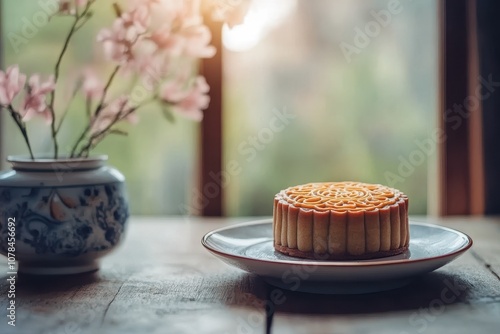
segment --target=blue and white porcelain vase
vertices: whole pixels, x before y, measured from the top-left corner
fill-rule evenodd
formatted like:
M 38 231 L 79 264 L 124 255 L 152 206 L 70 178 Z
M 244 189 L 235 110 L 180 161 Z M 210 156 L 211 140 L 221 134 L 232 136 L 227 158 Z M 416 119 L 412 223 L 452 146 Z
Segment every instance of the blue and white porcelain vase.
M 106 166 L 107 156 L 98 156 L 82 159 L 38 159 L 34 160 L 10 156 L 8 160 L 12 165 L 12 170 L 0 172 L 0 253 L 18 261 L 18 272 L 43 275 L 72 274 L 96 270 L 99 266 L 97 259 L 109 253 L 122 240 L 129 214 L 128 205 L 123 175 L 114 168 Z M 16 240 L 12 244 L 14 234 Z

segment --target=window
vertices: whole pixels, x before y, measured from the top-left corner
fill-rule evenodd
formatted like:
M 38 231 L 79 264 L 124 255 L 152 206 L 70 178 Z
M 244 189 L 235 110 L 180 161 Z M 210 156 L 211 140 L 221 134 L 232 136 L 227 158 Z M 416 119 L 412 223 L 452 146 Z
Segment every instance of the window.
M 428 213 L 427 197 L 433 193 L 436 176 L 430 166 L 435 158 L 433 150 L 425 148 L 426 142 L 436 125 L 438 81 L 438 46 L 437 1 L 402 2 L 394 8 L 394 1 L 366 0 L 288 0 L 276 1 L 254 0 L 244 24 L 231 30 L 224 28 L 224 85 L 224 166 L 236 161 L 236 168 L 225 188 L 225 212 L 230 215 L 271 215 L 271 199 L 276 192 L 288 186 L 307 182 L 352 179 L 393 185 L 411 196 L 410 214 Z M 129 129 L 132 134 L 129 138 L 109 137 L 94 153 L 109 152 L 110 162 L 127 176 L 133 214 L 183 214 L 196 182 L 198 125 L 178 118 L 175 124 L 158 122 L 158 110 L 153 108 L 140 113 L 140 124 Z M 50 73 L 60 46 L 62 26 L 69 23 L 60 18 L 49 23 L 42 19 L 46 11 L 41 2 L 12 2 L 2 2 L 3 54 L 5 64 L 19 63 L 25 72 Z M 71 88 L 76 79 L 76 67 L 98 56 L 89 46 L 99 26 L 92 20 L 72 44 L 63 68 L 71 73 L 69 80 L 60 84 Z M 76 135 L 74 130 L 84 117 L 84 101 L 77 99 L 71 106 L 72 112 L 61 132 L 60 141 L 62 147 L 73 145 Z M 2 118 L 2 154 L 25 154 L 24 145 L 8 118 Z M 98 22 L 111 21 L 114 14 L 108 2 L 98 2 Z M 41 152 L 50 150 L 48 141 L 35 144 L 36 151 Z M 13 40 L 13 34 L 21 39 Z

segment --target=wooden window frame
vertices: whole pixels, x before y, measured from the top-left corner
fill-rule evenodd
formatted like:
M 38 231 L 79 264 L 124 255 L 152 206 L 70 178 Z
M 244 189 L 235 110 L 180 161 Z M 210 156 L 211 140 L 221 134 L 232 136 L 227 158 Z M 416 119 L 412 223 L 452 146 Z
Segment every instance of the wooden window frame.
M 481 102 L 477 107 L 466 109 L 466 117 L 454 111 L 456 107 L 461 107 L 463 112 L 464 103 L 469 96 L 474 96 L 479 71 L 477 49 L 476 10 L 476 0 L 441 0 L 439 5 L 440 43 L 440 61 L 439 68 L 440 104 L 438 110 L 439 119 L 438 123 L 443 135 L 443 140 L 438 146 L 438 214 L 442 216 L 480 214 L 484 213 L 484 178 L 482 148 Z M 460 117 L 460 124 L 456 119 Z
M 199 188 L 197 193 L 203 198 L 199 199 L 199 205 L 197 214 L 204 216 L 224 216 L 223 207 L 224 180 L 222 180 L 223 165 L 223 129 L 222 125 L 223 91 L 223 56 L 222 33 L 222 23 L 213 21 L 209 15 L 205 15 L 205 22 L 209 28 L 212 34 L 212 45 L 214 45 L 217 51 L 214 57 L 202 60 L 201 70 L 207 81 L 210 87 L 210 103 L 208 108 L 204 112 L 204 117 L 200 127 L 199 156 Z

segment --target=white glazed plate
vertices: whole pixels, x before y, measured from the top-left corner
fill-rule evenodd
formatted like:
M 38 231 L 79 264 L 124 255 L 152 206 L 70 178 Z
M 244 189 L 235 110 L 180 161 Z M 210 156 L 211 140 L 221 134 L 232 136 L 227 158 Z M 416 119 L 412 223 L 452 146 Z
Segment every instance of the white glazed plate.
M 408 251 L 400 255 L 369 260 L 351 261 L 324 261 L 295 258 L 276 252 L 273 247 L 272 219 L 258 221 L 230 226 L 209 232 L 202 239 L 202 245 L 212 253 L 228 264 L 258 275 L 270 284 L 287 290 L 318 293 L 348 294 L 365 293 L 388 290 L 404 286 L 420 275 L 430 272 L 452 261 L 472 246 L 472 239 L 462 232 L 441 226 L 422 223 L 410 222 L 410 245 Z

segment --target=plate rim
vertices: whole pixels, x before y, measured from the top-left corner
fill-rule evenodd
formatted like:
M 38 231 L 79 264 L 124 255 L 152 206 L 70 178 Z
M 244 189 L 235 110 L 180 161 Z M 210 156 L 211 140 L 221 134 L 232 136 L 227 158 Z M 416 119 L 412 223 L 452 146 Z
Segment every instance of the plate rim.
M 440 225 L 428 223 L 409 221 L 410 225 L 418 225 L 441 229 L 461 235 L 466 238 L 467 242 L 465 245 L 452 252 L 441 255 L 416 259 L 413 260 L 409 259 L 385 260 L 382 259 L 377 261 L 364 262 L 356 261 L 316 261 L 308 259 L 303 259 L 303 261 L 277 260 L 260 259 L 241 255 L 232 254 L 214 249 L 207 244 L 207 239 L 214 234 L 223 231 L 245 226 L 258 225 L 268 223 L 272 223 L 272 218 L 258 220 L 235 224 L 215 229 L 206 233 L 201 240 L 201 244 L 210 252 L 226 258 L 229 257 L 235 259 L 269 264 L 282 266 L 295 265 L 308 266 L 331 267 L 364 267 L 387 266 L 406 264 L 410 265 L 417 263 L 449 258 L 453 258 L 463 253 L 472 247 L 473 241 L 471 237 L 465 233 L 459 230 Z

